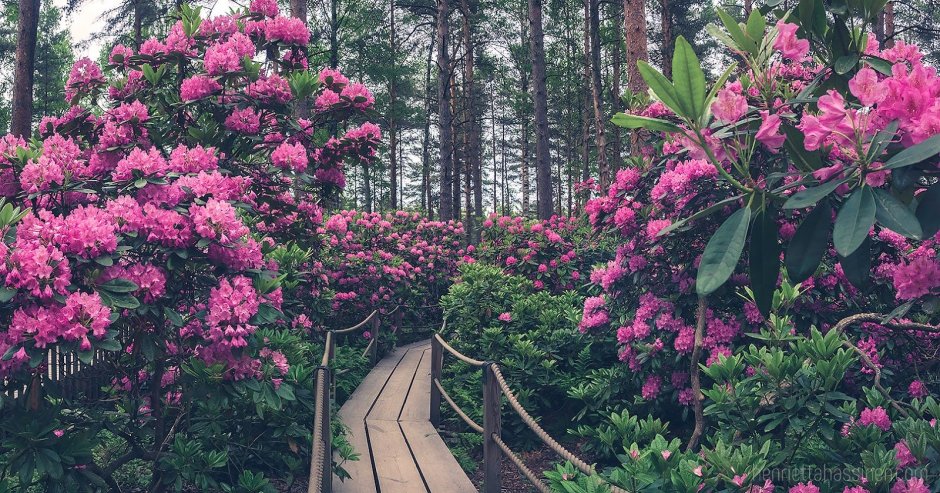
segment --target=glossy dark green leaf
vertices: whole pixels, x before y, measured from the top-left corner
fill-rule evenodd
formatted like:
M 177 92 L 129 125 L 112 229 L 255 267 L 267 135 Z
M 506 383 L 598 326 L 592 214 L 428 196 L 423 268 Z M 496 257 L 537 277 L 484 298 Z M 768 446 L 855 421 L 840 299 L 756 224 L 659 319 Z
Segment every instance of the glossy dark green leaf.
M 677 221 L 662 229 L 657 233 L 656 237 L 662 237 L 692 221 L 693 221 L 711 214 L 741 199 L 744 195 L 740 195 L 731 197 L 718 202 L 690 216 Z
M 673 84 L 679 101 L 686 109 L 685 113 L 690 119 L 697 120 L 704 111 L 705 94 L 706 94 L 705 76 L 695 52 L 683 36 L 679 36 L 675 43 L 672 67 Z
M 917 164 L 940 154 L 940 135 L 935 135 L 914 146 L 905 149 L 901 151 L 886 162 L 883 169 L 893 169 Z
M 856 248 L 849 256 L 839 256 L 839 261 L 845 275 L 851 284 L 858 288 L 862 289 L 867 286 L 871 269 L 871 240 L 867 235 L 858 248 Z
M 846 74 L 852 70 L 857 64 L 859 60 L 859 56 L 856 54 L 850 54 L 839 57 L 834 64 L 834 69 L 836 73 L 841 75 Z
M 905 205 L 887 191 L 882 189 L 874 189 L 874 196 L 876 204 L 876 219 L 879 224 L 891 230 L 908 238 L 917 239 L 922 238 L 923 234 L 921 226 L 915 214 Z
M 932 238 L 940 229 L 940 183 L 936 183 L 916 197 L 918 201 L 916 215 L 921 225 L 924 238 Z
M 781 247 L 778 239 L 777 212 L 773 207 L 769 207 L 754 218 L 750 236 L 749 262 L 750 282 L 757 306 L 762 314 L 766 317 L 770 311 L 780 270 L 780 259 Z
M 640 73 L 644 80 L 654 93 L 666 106 L 676 114 L 682 116 L 684 115 L 674 85 L 664 75 L 641 59 L 637 64 Z
M 720 19 L 725 28 L 737 45 L 739 49 L 749 53 L 756 54 L 759 49 L 756 43 L 747 36 L 742 29 L 739 23 L 726 12 L 721 9 L 716 9 Z
M 817 186 L 808 188 L 795 193 L 786 201 L 783 207 L 785 209 L 800 209 L 814 205 L 821 200 L 833 192 L 840 185 L 846 181 L 834 179 Z
M 822 201 L 805 218 L 798 228 L 786 251 L 785 262 L 788 278 L 795 283 L 803 282 L 814 274 L 827 250 L 830 235 L 831 213 L 831 208 L 828 201 Z
M 671 133 L 677 133 L 682 131 L 678 126 L 665 120 L 634 115 L 623 113 L 616 113 L 611 120 L 612 123 L 620 127 L 633 129 L 642 128 L 650 130 Z
M 753 9 L 748 17 L 746 24 L 746 33 L 751 40 L 760 41 L 763 37 L 766 27 L 766 19 L 759 9 Z
M 838 253 L 843 256 L 847 256 L 854 252 L 868 236 L 869 232 L 875 221 L 876 207 L 874 195 L 870 187 L 864 186 L 853 192 L 843 205 L 838 214 L 833 230 L 833 243 Z
M 130 280 L 121 278 L 115 278 L 97 286 L 101 290 L 105 290 L 114 293 L 125 293 L 137 291 L 140 287 Z
M 697 276 L 696 287 L 698 294 L 703 296 L 711 293 L 724 284 L 734 271 L 742 253 L 746 240 L 751 213 L 749 208 L 745 207 L 730 215 L 710 239 L 703 252 Z

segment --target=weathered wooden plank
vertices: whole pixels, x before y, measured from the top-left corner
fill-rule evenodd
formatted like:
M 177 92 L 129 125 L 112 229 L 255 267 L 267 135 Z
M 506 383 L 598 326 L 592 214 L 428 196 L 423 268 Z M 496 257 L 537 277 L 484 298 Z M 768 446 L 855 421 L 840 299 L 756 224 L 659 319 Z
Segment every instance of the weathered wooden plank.
M 429 414 L 431 381 L 431 353 L 430 349 L 424 349 L 421 360 L 418 366 L 410 389 L 399 417 L 399 421 L 417 421 L 428 422 L 430 417 Z
M 382 420 L 397 421 L 402 410 L 406 398 L 408 394 L 418 366 L 420 362 L 423 351 L 414 349 L 408 349 L 376 399 L 374 404 L 366 417 L 367 423 L 373 419 Z
M 404 421 L 400 424 L 421 473 L 431 493 L 477 493 L 477 490 L 436 431 L 430 422 Z
M 373 459 L 381 493 L 411 493 L 428 492 L 398 422 L 394 420 L 377 420 L 370 417 L 367 421 L 369 439 L 373 452 Z

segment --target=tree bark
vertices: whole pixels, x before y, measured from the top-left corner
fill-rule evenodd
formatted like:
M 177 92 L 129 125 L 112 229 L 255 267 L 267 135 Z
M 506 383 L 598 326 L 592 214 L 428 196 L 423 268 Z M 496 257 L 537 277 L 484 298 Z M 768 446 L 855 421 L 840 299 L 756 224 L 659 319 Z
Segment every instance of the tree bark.
M 672 79 L 672 61 L 674 49 L 674 45 L 672 33 L 672 16 L 669 3 L 669 0 L 660 0 L 661 12 L 662 48 L 662 72 L 668 78 Z
M 330 39 L 329 52 L 329 59 L 330 67 L 336 69 L 339 64 L 339 44 L 338 33 L 340 28 L 339 11 L 339 0 L 330 0 L 331 11 L 329 41 Z
M 40 0 L 19 0 L 17 42 L 16 46 L 11 123 L 10 133 L 28 140 L 31 134 L 33 106 L 33 93 L 35 62 L 40 5 Z
M 631 91 L 635 93 L 645 92 L 648 87 L 640 74 L 637 65 L 638 60 L 649 60 L 648 49 L 645 0 L 624 0 L 624 9 L 625 27 L 628 86 Z
M 389 75 L 389 104 L 387 117 L 388 123 L 389 138 L 390 206 L 392 210 L 397 209 L 398 205 L 397 195 L 398 167 L 397 152 L 398 146 L 396 122 L 396 108 L 397 96 L 396 92 L 397 48 L 395 14 L 395 0 L 390 0 L 389 14 L 390 22 L 390 54 L 392 62 L 392 66 Z
M 590 13 L 589 0 L 583 0 L 584 13 L 583 34 L 583 68 L 582 105 L 582 130 L 581 141 L 582 145 L 581 154 L 582 163 L 581 170 L 581 181 L 585 182 L 591 177 L 590 156 L 590 129 L 592 117 L 592 109 L 593 99 L 589 85 L 591 85 Z M 578 202 L 579 207 L 585 203 L 591 194 L 586 191 L 579 194 Z
M 530 38 L 530 53 L 532 65 L 532 75 L 534 107 L 536 130 L 536 165 L 537 213 L 539 219 L 549 219 L 553 211 L 552 200 L 551 163 L 549 135 L 547 112 L 547 89 L 544 44 L 544 35 L 542 25 L 542 9 L 541 0 L 528 0 L 529 10 Z
M 588 0 L 590 6 L 589 10 L 590 20 L 589 24 L 590 32 L 592 85 L 591 89 L 593 100 L 595 135 L 600 187 L 602 193 L 606 191 L 610 182 L 610 171 L 606 146 L 606 123 L 603 99 L 603 92 L 601 72 L 601 61 L 600 28 L 599 18 L 600 0 Z
M 521 123 L 521 161 L 520 165 L 521 197 L 521 213 L 523 217 L 529 216 L 530 208 L 530 194 L 529 161 L 530 152 L 529 145 L 529 125 L 530 115 L 528 111 L 528 105 L 523 104 L 520 109 L 519 119 Z M 522 9 L 520 17 L 520 31 L 521 37 L 520 42 L 522 46 L 526 46 L 529 42 L 529 14 L 528 9 Z M 524 70 L 524 66 L 520 63 L 520 94 L 529 95 L 529 81 L 530 73 Z M 508 204 L 511 209 L 511 201 Z
M 460 99 L 457 93 L 457 70 L 453 65 L 451 70 L 452 76 L 450 86 L 451 93 L 450 96 L 452 119 L 452 147 L 453 151 L 452 172 L 452 176 L 453 218 L 460 220 L 462 212 L 462 185 L 461 180 L 463 176 L 464 148 L 462 144 L 461 132 L 463 131 L 463 126 L 460 121 L 461 111 L 458 105 Z M 456 60 L 456 53 L 454 57 Z
M 449 35 L 448 17 L 449 13 L 449 7 L 448 0 L 437 0 L 437 28 L 436 33 L 437 43 L 439 117 L 440 153 L 440 198 L 439 211 L 440 219 L 444 221 L 452 220 L 454 216 L 453 203 L 453 152 L 452 119 L 450 96 L 450 63 L 447 43 Z
M 433 219 L 432 194 L 431 190 L 430 137 L 430 129 L 432 110 L 432 84 L 431 71 L 435 42 L 433 36 L 429 44 L 426 69 L 425 88 L 425 115 L 422 145 L 422 172 L 421 195 L 421 207 L 427 214 L 429 219 Z
M 894 1 L 890 1 L 885 5 L 884 12 L 884 33 L 885 39 L 884 48 L 892 48 L 896 42 L 894 42 L 895 28 Z
M 621 37 L 617 36 L 615 40 L 612 55 L 612 68 L 613 72 L 611 90 L 611 105 L 614 112 L 619 112 L 622 108 L 621 95 L 620 88 L 622 72 L 621 61 L 622 56 L 621 43 Z M 622 144 L 620 127 L 616 126 L 612 126 L 612 133 L 611 146 L 613 147 L 611 165 L 614 173 L 623 167 L 623 159 L 621 154 Z

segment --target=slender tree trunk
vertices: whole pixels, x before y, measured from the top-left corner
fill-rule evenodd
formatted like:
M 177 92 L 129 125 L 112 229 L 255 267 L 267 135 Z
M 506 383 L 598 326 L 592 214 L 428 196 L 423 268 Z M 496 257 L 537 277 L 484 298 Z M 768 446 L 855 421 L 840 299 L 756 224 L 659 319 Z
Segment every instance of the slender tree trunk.
M 590 177 L 590 131 L 592 116 L 592 97 L 590 88 L 591 80 L 590 15 L 589 0 L 584 0 L 583 47 L 583 65 L 582 90 L 583 98 L 581 99 L 582 125 L 581 141 L 582 145 L 581 181 L 586 182 Z M 579 207 L 585 204 L 590 192 L 584 192 L 579 195 Z
M 339 65 L 339 42 L 338 35 L 340 27 L 339 12 L 339 4 L 340 0 L 331 0 L 331 5 L 330 31 L 329 59 L 330 67 L 336 69 Z
M 453 150 L 452 119 L 450 96 L 450 63 L 447 43 L 449 35 L 449 28 L 448 24 L 449 8 L 448 0 L 437 0 L 437 49 L 440 151 L 440 196 L 439 211 L 440 219 L 445 221 L 454 219 L 453 200 Z
M 422 160 L 421 207 L 427 214 L 429 218 L 433 218 L 432 203 L 430 160 L 430 128 L 432 111 L 432 83 L 431 72 L 435 42 L 434 36 L 429 44 L 426 69 L 425 86 L 425 114 L 422 145 Z
M 753 1 L 751 0 L 745 0 L 744 3 L 744 8 L 745 18 L 749 17 L 750 14 L 753 8 Z
M 493 83 L 493 88 L 491 91 L 490 103 L 491 125 L 491 147 L 493 167 L 492 199 L 493 205 L 493 212 L 496 213 L 498 204 L 497 199 L 498 168 L 497 153 L 497 134 L 496 129 L 497 121 L 495 107 L 496 92 L 495 83 Z
M 590 35 L 592 75 L 592 90 L 594 114 L 595 138 L 597 146 L 597 154 L 599 173 L 599 181 L 602 192 L 606 190 L 610 182 L 610 172 L 606 147 L 606 122 L 603 98 L 603 89 L 601 73 L 601 55 L 599 14 L 600 0 L 588 0 L 590 4 Z
M 522 133 L 522 140 L 521 153 L 522 157 L 520 166 L 521 200 L 522 216 L 527 217 L 531 211 L 530 198 L 530 178 L 529 174 L 530 160 L 529 121 L 526 118 L 522 123 L 521 129 Z
M 615 38 L 612 54 L 612 68 L 613 72 L 611 90 L 611 105 L 614 112 L 621 112 L 622 106 L 620 89 L 622 72 L 621 63 L 622 52 L 621 49 L 621 36 Z M 611 142 L 612 148 L 612 159 L 611 166 L 615 172 L 623 167 L 621 132 L 620 127 L 616 126 L 612 126 L 612 137 Z
M 396 92 L 397 48 L 395 14 L 395 0 L 390 0 L 389 14 L 390 22 L 390 55 L 392 62 L 388 83 L 389 85 L 389 104 L 387 117 L 388 123 L 390 158 L 389 162 L 390 194 L 390 205 L 392 209 L 398 209 L 398 204 L 397 196 L 398 190 L 397 186 L 398 176 L 398 161 L 397 157 L 398 143 L 398 138 L 396 124 L 396 112 L 397 96 Z
M 28 139 L 31 135 L 33 107 L 33 93 L 35 61 L 39 15 L 41 5 L 39 0 L 20 0 L 18 12 L 17 45 L 16 44 L 11 123 L 10 133 Z
M 139 50 L 142 43 L 142 17 L 143 15 L 141 5 L 142 0 L 133 0 L 133 36 L 135 48 L 135 51 Z
M 507 215 L 507 186 L 508 188 L 507 175 L 506 148 L 506 123 L 505 118 L 501 118 L 501 125 L 501 206 L 503 215 Z M 502 114 L 502 106 L 501 108 L 501 116 Z
M 624 7 L 627 66 L 628 86 L 631 91 L 635 93 L 645 92 L 647 87 L 640 74 L 636 64 L 640 60 L 649 60 L 648 52 L 647 29 L 645 5 L 645 0 L 624 0 Z
M 665 76 L 672 79 L 672 61 L 674 49 L 674 42 L 672 34 L 672 15 L 669 0 L 660 0 L 661 12 L 662 46 L 662 71 Z
M 530 38 L 530 51 L 532 66 L 532 75 L 534 107 L 536 130 L 536 169 L 537 211 L 539 219 L 547 219 L 551 217 L 553 209 L 552 202 L 551 163 L 548 121 L 547 112 L 547 88 L 544 43 L 544 35 L 542 25 L 542 9 L 541 0 L 528 0 L 529 10 Z
M 885 5 L 884 12 L 884 29 L 885 41 L 884 48 L 891 48 L 894 46 L 895 26 L 894 3 L 895 2 L 891 1 Z
M 460 99 L 457 93 L 457 72 L 456 67 L 453 67 L 451 85 L 451 110 L 454 117 L 452 120 L 452 136 L 454 153 L 452 174 L 453 178 L 452 183 L 453 213 L 454 219 L 460 219 L 462 212 L 462 185 L 461 181 L 463 174 L 463 164 L 465 157 L 465 150 L 462 144 L 462 132 L 464 128 L 459 118 L 463 116 L 458 105 Z

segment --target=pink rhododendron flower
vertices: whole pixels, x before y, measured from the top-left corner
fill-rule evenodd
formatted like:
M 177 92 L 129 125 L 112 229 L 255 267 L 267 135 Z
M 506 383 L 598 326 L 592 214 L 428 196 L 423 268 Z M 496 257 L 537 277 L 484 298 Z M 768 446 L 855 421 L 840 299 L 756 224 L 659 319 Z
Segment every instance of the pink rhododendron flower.
M 929 258 L 925 256 L 915 258 L 908 263 L 902 263 L 894 269 L 892 282 L 897 293 L 897 298 L 901 300 L 908 300 L 927 295 L 940 287 L 940 262 L 935 258 Z
M 512 321 L 512 317 L 511 313 L 507 312 L 502 312 L 498 317 L 499 320 L 507 323 Z
M 899 479 L 892 487 L 890 493 L 930 493 L 930 489 L 922 478 L 912 478 L 910 479 Z
M 805 483 L 799 483 L 788 490 L 789 493 L 819 493 L 820 491 L 818 487 L 814 485 L 812 481 Z
M 878 74 L 872 69 L 866 66 L 859 70 L 857 74 L 849 81 L 849 88 L 852 94 L 858 98 L 862 105 L 869 106 L 879 103 L 885 99 L 886 93 L 879 80 Z
M 278 146 L 271 155 L 272 163 L 276 167 L 287 170 L 292 170 L 298 172 L 304 172 L 309 164 L 306 148 L 301 143 L 293 144 L 285 142 Z
M 741 86 L 740 82 L 735 82 L 727 85 L 719 91 L 716 99 L 712 104 L 712 113 L 721 121 L 725 123 L 733 123 L 739 121 L 746 113 L 748 109 L 748 105 L 746 97 L 741 94 Z
M 768 111 L 762 110 L 759 113 L 762 121 L 758 131 L 754 137 L 769 149 L 775 151 L 781 147 L 785 141 L 785 137 L 780 131 L 781 120 L 778 114 L 770 114 Z
M 886 411 L 880 406 L 873 409 L 866 408 L 862 411 L 858 423 L 863 426 L 875 426 L 884 431 L 888 431 L 891 427 L 892 423 Z
M 781 52 L 784 57 L 791 60 L 798 61 L 806 57 L 809 51 L 809 41 L 804 39 L 797 38 L 796 33 L 799 28 L 796 24 L 788 23 L 781 21 L 776 24 L 778 35 L 774 42 L 773 48 Z
M 183 101 L 192 101 L 201 99 L 206 97 L 221 90 L 222 86 L 214 79 L 210 77 L 202 75 L 196 75 L 183 81 L 180 87 L 180 96 Z

